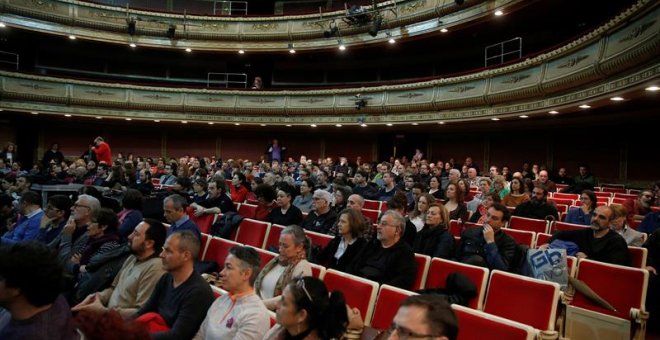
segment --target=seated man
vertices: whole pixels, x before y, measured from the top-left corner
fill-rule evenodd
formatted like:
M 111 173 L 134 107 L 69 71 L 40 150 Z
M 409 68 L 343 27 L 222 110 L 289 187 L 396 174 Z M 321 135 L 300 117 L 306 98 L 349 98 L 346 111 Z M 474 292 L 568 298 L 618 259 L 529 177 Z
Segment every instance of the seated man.
M 539 179 L 536 181 L 534 181 L 535 186 L 537 184 L 544 186 L 550 192 L 556 192 L 557 190 L 556 185 L 553 181 L 549 179 L 549 175 L 547 171 L 542 169 L 539 173 Z
M 153 291 L 156 284 L 164 273 L 162 262 L 158 255 L 163 246 L 166 235 L 166 229 L 161 222 L 151 219 L 146 219 L 139 224 L 128 238 L 132 255 L 128 257 L 110 287 L 98 293 L 89 295 L 85 300 L 71 310 L 76 311 L 86 310 L 100 312 L 104 312 L 109 309 L 115 309 L 124 319 L 131 318 L 145 303 Z
M 168 230 L 168 236 L 175 232 L 185 230 L 190 230 L 197 236 L 198 240 L 201 240 L 201 234 L 199 228 L 189 217 L 186 212 L 186 208 L 188 205 L 187 199 L 178 194 L 173 194 L 164 198 L 163 204 L 164 216 L 167 222 L 171 224 L 171 226 Z
M 639 221 L 643 220 L 645 216 L 651 212 L 651 206 L 655 199 L 653 191 L 649 189 L 640 192 L 636 199 L 631 198 L 627 200 L 622 204 L 628 213 L 627 218 L 629 224 L 631 224 L 635 221 Z
M 559 219 L 557 208 L 552 204 L 547 201 L 548 191 L 545 187 L 539 184 L 535 184 L 529 201 L 524 202 L 517 206 L 512 215 L 529 218 L 535 219 L 544 220 L 549 216 L 552 216 L 555 221 Z
M 329 192 L 318 188 L 313 195 L 313 202 L 312 207 L 313 211 L 308 214 L 307 218 L 303 221 L 301 226 L 305 229 L 308 230 L 321 233 L 328 234 L 337 218 L 335 211 L 330 206 L 332 199 L 332 194 Z
M 166 339 L 191 339 L 197 331 L 205 317 L 208 309 L 213 301 L 213 294 L 209 285 L 193 268 L 193 264 L 200 251 L 200 243 L 194 232 L 187 230 L 172 233 L 166 240 L 160 255 L 166 274 L 161 277 L 149 299 L 137 312 L 138 321 L 148 325 L 153 339 L 159 340 Z
M 430 338 L 438 340 L 456 340 L 458 333 L 458 322 L 454 313 L 446 299 L 438 295 L 426 294 L 428 295 L 417 295 L 411 296 L 402 301 L 400 306 L 392 322 L 389 333 L 389 339 L 398 339 L 406 337 L 411 338 Z M 394 337 L 394 333 L 397 333 L 397 337 Z
M 18 215 L 18 212 L 13 203 L 13 199 L 8 194 L 0 193 L 0 234 L 4 234 L 7 230 L 7 228 L 12 226 L 15 222 Z
M 492 191 L 492 183 L 491 178 L 483 177 L 478 180 L 479 185 L 480 193 L 476 195 L 471 201 L 467 203 L 467 209 L 473 213 L 477 211 L 479 206 L 485 198 L 486 194 Z
M 41 207 L 41 196 L 33 191 L 27 191 L 22 194 L 19 203 L 19 208 L 22 215 L 14 227 L 3 235 L 1 239 L 1 244 L 6 244 L 39 239 L 41 219 L 45 215 Z
M 414 282 L 416 274 L 416 264 L 413 250 L 402 238 L 406 225 L 406 221 L 400 213 L 389 209 L 382 215 L 377 228 L 377 238 L 366 244 L 358 254 L 355 261 L 347 267 L 347 272 L 376 282 L 410 290 Z
M 26 242 L 0 247 L 0 305 L 6 309 L 5 313 L 0 312 L 0 339 L 79 339 L 70 324 L 71 316 L 67 302 L 60 294 L 64 287 L 63 271 L 55 253 L 44 245 L 36 242 Z
M 506 271 L 510 271 L 514 260 L 517 245 L 513 238 L 501 230 L 509 220 L 511 215 L 508 209 L 500 203 L 494 203 L 488 210 L 486 216 L 486 220 L 481 228 L 476 227 L 465 230 L 461 236 L 457 257 L 459 261 L 464 263 Z
M 221 179 L 215 179 L 208 182 L 207 187 L 208 194 L 204 200 L 200 202 L 191 204 L 191 206 L 194 210 L 196 216 L 201 216 L 205 214 L 214 214 L 225 213 L 231 211 L 236 211 L 236 208 L 233 203 L 231 197 L 227 194 L 225 181 Z
M 229 254 L 225 260 L 224 268 L 220 273 L 220 285 L 229 292 L 214 301 L 194 339 L 262 339 L 270 327 L 270 322 L 267 309 L 261 299 L 255 292 L 253 284 L 260 269 L 260 257 L 256 250 L 250 247 L 237 246 L 229 249 Z
M 628 247 L 624 238 L 611 229 L 610 226 L 613 215 L 612 209 L 607 206 L 600 206 L 595 209 L 590 228 L 575 230 L 562 231 L 555 233 L 549 241 L 550 244 L 555 240 L 567 241 L 575 243 L 580 251 L 575 255 L 579 258 L 587 258 L 608 263 L 623 265 L 628 265 L 630 261 L 628 251 Z M 547 243 L 539 248 L 545 249 L 550 246 Z
M 656 230 L 660 228 L 660 211 L 656 212 L 654 212 L 646 215 L 644 219 L 642 221 L 637 230 L 640 232 L 642 232 L 650 234 L 654 232 Z

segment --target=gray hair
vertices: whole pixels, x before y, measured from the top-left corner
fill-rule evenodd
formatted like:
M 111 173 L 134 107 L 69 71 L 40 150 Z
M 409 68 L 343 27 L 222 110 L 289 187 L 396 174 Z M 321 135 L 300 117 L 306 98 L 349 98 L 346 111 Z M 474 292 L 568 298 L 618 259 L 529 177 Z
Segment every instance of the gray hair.
M 406 223 L 405 219 L 398 211 L 394 210 L 387 210 L 381 215 L 380 220 L 381 220 L 386 216 L 391 216 L 396 224 L 396 229 L 400 232 L 401 236 L 405 230 Z
M 175 232 L 169 236 L 171 238 L 175 236 L 179 238 L 179 243 L 178 250 L 181 252 L 189 251 L 193 260 L 195 260 L 198 258 L 200 250 L 200 241 L 195 233 L 189 230 L 181 230 Z
M 101 205 L 98 199 L 90 195 L 84 194 L 78 196 L 78 200 L 83 200 L 89 207 L 92 214 L 97 211 L 101 208 Z
M 333 202 L 333 195 L 329 192 L 325 190 L 321 189 L 318 189 L 314 191 L 313 197 L 317 197 L 324 200 L 330 204 L 334 203 Z
M 310 242 L 306 235 L 304 231 L 300 226 L 296 225 L 290 225 L 281 231 L 281 235 L 293 235 L 294 245 L 297 245 L 303 244 L 306 254 L 310 246 Z
M 178 194 L 173 194 L 171 195 L 166 197 L 163 201 L 164 205 L 168 200 L 173 202 L 173 207 L 178 210 L 179 209 L 185 209 L 188 205 L 188 203 L 186 199 L 182 196 Z
M 461 172 L 457 169 L 452 169 L 454 168 L 450 169 L 449 174 L 449 175 L 453 174 L 459 176 L 459 177 L 461 176 Z

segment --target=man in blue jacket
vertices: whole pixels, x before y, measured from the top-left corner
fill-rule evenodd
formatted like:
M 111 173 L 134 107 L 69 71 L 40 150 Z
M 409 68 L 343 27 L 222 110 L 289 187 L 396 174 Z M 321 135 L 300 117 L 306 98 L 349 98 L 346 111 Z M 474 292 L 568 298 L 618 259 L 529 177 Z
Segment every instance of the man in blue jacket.
M 41 220 L 44 214 L 43 210 L 41 208 L 41 198 L 39 194 L 33 191 L 27 191 L 22 194 L 19 203 L 19 208 L 22 215 L 14 227 L 3 235 L 1 241 L 2 244 L 10 244 L 22 241 L 33 240 L 39 236 Z

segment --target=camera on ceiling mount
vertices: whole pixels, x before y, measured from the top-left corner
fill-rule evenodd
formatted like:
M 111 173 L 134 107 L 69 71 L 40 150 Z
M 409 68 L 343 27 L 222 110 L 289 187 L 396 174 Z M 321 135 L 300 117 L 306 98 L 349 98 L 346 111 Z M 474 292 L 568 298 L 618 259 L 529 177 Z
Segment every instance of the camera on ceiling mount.
M 360 110 L 365 107 L 367 103 L 365 99 L 361 97 L 361 94 L 357 94 L 353 97 L 355 97 L 355 108 L 356 110 Z

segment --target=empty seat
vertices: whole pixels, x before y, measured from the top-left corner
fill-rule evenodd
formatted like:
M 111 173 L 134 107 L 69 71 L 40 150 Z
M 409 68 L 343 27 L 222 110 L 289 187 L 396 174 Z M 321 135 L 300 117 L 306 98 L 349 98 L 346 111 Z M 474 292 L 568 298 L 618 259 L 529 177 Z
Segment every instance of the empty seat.
M 378 219 L 380 212 L 379 210 L 374 210 L 362 208 L 361 211 L 362 215 L 368 218 L 374 223 L 378 221 Z
M 322 248 L 325 248 L 329 242 L 333 239 L 333 237 L 329 235 L 315 232 L 307 230 L 304 231 L 306 235 L 311 241 L 312 246 L 317 245 Z
M 408 297 L 416 294 L 416 293 L 399 288 L 384 284 L 380 288 L 371 323 L 371 327 L 378 330 L 383 330 L 388 329 L 394 318 L 398 310 L 400 303 Z
M 593 193 L 597 196 L 595 197 L 603 197 L 610 198 L 614 195 L 612 194 L 614 193 L 608 192 L 597 191 Z
M 244 203 L 245 204 L 240 204 L 237 209 L 238 213 L 244 217 L 247 218 L 251 218 L 251 219 L 255 218 L 257 209 L 257 205 L 248 204 Z
M 331 269 L 327 270 L 323 279 L 329 292 L 337 290 L 342 292 L 348 305 L 352 308 L 356 308 L 360 311 L 366 326 L 369 326 L 372 316 L 378 290 L 378 283 L 362 278 Z
M 567 213 L 568 211 L 568 207 L 571 205 L 563 204 L 556 204 L 557 211 L 561 214 L 563 213 Z
M 491 274 L 484 306 L 484 312 L 522 323 L 544 331 L 554 331 L 557 307 L 559 301 L 560 287 L 558 283 L 540 280 L 497 270 L 493 270 Z
M 559 198 L 551 197 L 553 198 L 549 198 L 546 200 L 554 202 L 559 205 L 565 205 L 569 206 L 574 204 L 575 202 L 575 200 L 566 198 Z
M 517 244 L 521 245 L 525 245 L 531 248 L 534 246 L 534 242 L 536 238 L 536 233 L 529 231 L 512 229 L 508 228 L 503 228 L 502 231 L 510 236 L 515 240 Z
M 262 248 L 267 235 L 271 224 L 267 222 L 260 221 L 248 218 L 243 219 L 238 228 L 236 237 L 235 241 L 258 248 Z
M 646 265 L 648 253 L 648 249 L 646 248 L 629 246 L 628 251 L 631 261 L 631 266 L 637 268 L 642 268 L 640 269 L 646 268 Z
M 454 304 L 452 307 L 457 318 L 459 329 L 457 340 L 492 339 L 523 340 L 531 340 L 535 339 L 538 332 L 533 327 L 480 311 Z
M 378 211 L 380 210 L 381 202 L 382 201 L 370 200 L 364 200 L 363 210 L 364 209 L 376 210 Z
M 613 311 L 597 305 L 581 293 L 576 290 L 570 305 L 631 321 L 632 324 L 637 323 L 638 339 L 643 339 L 646 320 L 641 315 L 646 314 L 644 305 L 646 298 L 649 274 L 647 270 L 605 263 L 586 259 L 578 261 L 577 278 L 589 286 L 592 290 L 617 310 Z
M 528 218 L 517 216 L 512 216 L 509 224 L 509 228 L 513 229 L 531 231 L 538 233 L 546 233 L 547 231 L 548 225 L 547 221 Z
M 438 258 L 433 258 L 429 269 L 427 279 L 425 285 L 425 289 L 434 288 L 445 288 L 446 284 L 446 279 L 448 275 L 454 272 L 460 272 L 469 278 L 472 283 L 476 286 L 478 294 L 475 298 L 468 302 L 469 307 L 477 309 L 482 309 L 483 301 L 485 294 L 489 270 L 486 268 L 465 264 L 449 260 Z
M 635 199 L 639 196 L 637 194 L 633 194 L 621 193 L 618 192 L 613 194 L 614 196 L 612 197 L 617 198 L 622 198 L 626 199 L 630 198 Z
M 551 230 L 552 232 L 569 230 L 578 230 L 586 228 L 589 228 L 589 226 L 564 222 L 553 222 L 551 225 Z
M 580 196 L 579 194 L 567 193 L 560 193 L 554 192 L 556 193 L 552 193 L 552 198 L 561 199 L 579 200 Z
M 602 191 L 604 192 L 619 193 L 625 193 L 627 192 L 624 186 L 618 187 L 602 186 Z
M 415 260 L 417 264 L 417 272 L 415 280 L 412 289 L 415 290 L 423 289 L 427 278 L 427 276 L 431 261 L 431 257 L 426 255 L 419 254 L 415 253 Z
M 201 260 L 208 261 L 216 261 L 220 270 L 224 267 L 224 262 L 228 254 L 230 249 L 235 246 L 241 246 L 242 244 L 232 241 L 215 237 L 210 239 L 210 240 L 205 253 Z
M 283 230 L 287 227 L 285 226 L 276 224 L 272 224 L 270 228 L 263 246 L 263 249 L 267 249 L 270 247 L 274 247 L 276 250 L 279 246 L 279 240 L 282 229 Z

